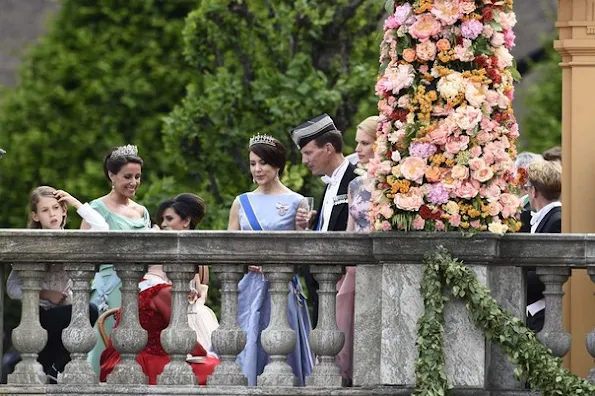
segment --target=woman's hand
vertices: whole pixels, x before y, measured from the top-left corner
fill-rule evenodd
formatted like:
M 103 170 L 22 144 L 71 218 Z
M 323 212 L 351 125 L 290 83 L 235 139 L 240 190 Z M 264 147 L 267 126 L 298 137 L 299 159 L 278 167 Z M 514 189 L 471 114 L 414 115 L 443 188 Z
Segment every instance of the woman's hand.
M 67 204 L 72 206 L 78 209 L 82 206 L 82 203 L 77 199 L 72 196 L 67 192 L 63 190 L 58 190 L 53 193 L 54 197 L 59 201 L 57 202 L 66 202 Z
M 250 271 L 262 273 L 263 271 L 262 267 L 260 266 L 254 266 L 250 265 L 252 266 L 248 266 L 248 270 Z
M 309 211 L 304 208 L 298 208 L 296 213 L 295 222 L 296 226 L 296 230 L 307 230 L 310 228 L 310 224 L 311 220 L 315 217 L 317 212 L 313 210 L 314 211 Z

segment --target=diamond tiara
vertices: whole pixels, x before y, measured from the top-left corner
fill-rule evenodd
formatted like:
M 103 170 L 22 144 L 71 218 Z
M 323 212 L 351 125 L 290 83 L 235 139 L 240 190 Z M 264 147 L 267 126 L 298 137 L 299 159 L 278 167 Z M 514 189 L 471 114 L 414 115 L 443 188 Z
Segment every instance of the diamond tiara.
M 268 135 L 262 135 L 258 134 L 249 139 L 249 147 L 251 147 L 256 144 L 264 144 L 276 147 L 275 139 L 272 136 Z
M 111 159 L 115 159 L 120 157 L 131 156 L 137 156 L 138 154 L 138 150 L 137 146 L 128 144 L 128 145 L 118 147 L 118 148 L 111 153 L 110 157 Z

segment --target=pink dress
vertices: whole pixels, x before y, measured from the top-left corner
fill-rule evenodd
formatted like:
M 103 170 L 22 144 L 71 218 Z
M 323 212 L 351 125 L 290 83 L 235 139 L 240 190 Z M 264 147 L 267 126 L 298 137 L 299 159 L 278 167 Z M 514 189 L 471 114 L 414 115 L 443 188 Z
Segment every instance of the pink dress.
M 336 311 L 337 327 L 345 334 L 345 342 L 343 347 L 337 356 L 337 363 L 341 371 L 342 377 L 346 379 L 352 379 L 353 355 L 353 339 L 355 287 L 356 268 L 353 266 L 347 266 L 345 274 L 337 284 Z M 356 232 L 369 232 L 371 227 L 369 213 L 371 194 L 369 190 L 369 180 L 366 175 L 362 175 L 351 181 L 348 188 L 349 200 L 349 211 L 351 216 L 354 220 Z

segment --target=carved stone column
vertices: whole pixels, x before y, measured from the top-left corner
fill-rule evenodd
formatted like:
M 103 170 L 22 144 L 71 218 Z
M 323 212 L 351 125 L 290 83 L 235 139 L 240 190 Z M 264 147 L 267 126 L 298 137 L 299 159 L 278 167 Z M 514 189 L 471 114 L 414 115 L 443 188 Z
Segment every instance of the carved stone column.
M 586 336 L 586 346 L 587 350 L 591 356 L 595 359 L 595 328 Z M 592 281 L 595 282 L 595 266 L 588 266 L 588 273 Z M 588 376 L 588 380 L 595 383 L 595 368 L 591 368 Z
M 13 264 L 13 270 L 18 271 L 18 275 L 23 283 L 23 294 L 21 318 L 20 325 L 12 332 L 12 342 L 15 347 L 21 354 L 22 361 L 17 364 L 13 373 L 8 375 L 8 384 L 43 384 L 47 383 L 47 378 L 40 363 L 37 362 L 38 353 L 42 351 L 48 339 L 47 332 L 41 325 L 39 319 L 39 301 L 40 285 L 47 267 L 45 264 Z
M 119 324 L 112 332 L 112 338 L 115 349 L 120 353 L 120 361 L 107 378 L 107 382 L 111 384 L 148 384 L 147 378 L 144 374 L 141 367 L 136 361 L 136 356 L 145 346 L 148 340 L 147 332 L 140 326 L 138 310 L 138 283 L 145 271 L 145 266 L 141 264 L 120 263 L 115 265 L 115 269 L 122 282 L 121 292 L 122 296 L 121 318 Z
M 172 306 L 171 317 L 169 325 L 161 334 L 161 341 L 162 345 L 169 355 L 171 360 L 165 367 L 163 372 L 158 378 L 158 385 L 197 385 L 196 378 L 191 367 L 186 361 L 187 354 L 191 352 L 196 343 L 196 333 L 189 327 L 187 314 L 188 308 L 188 284 L 194 273 L 195 264 L 165 264 L 164 269 L 172 283 Z
M 271 316 L 269 325 L 261 334 L 261 341 L 263 349 L 269 354 L 270 360 L 263 372 L 257 379 L 257 386 L 293 386 L 297 385 L 297 380 L 291 368 L 286 361 L 287 357 L 293 350 L 297 341 L 297 336 L 294 330 L 290 328 L 287 314 L 288 300 L 288 284 L 294 275 L 294 266 L 289 264 L 279 264 L 264 266 L 264 272 L 270 283 L 271 303 Z
M 67 384 L 93 384 L 98 383 L 98 378 L 87 359 L 87 355 L 93 348 L 97 342 L 97 338 L 90 322 L 89 315 L 89 306 L 90 288 L 91 280 L 95 272 L 95 264 L 84 263 L 86 264 L 66 264 L 65 269 L 73 283 L 73 300 L 71 320 L 70 325 L 62 332 L 62 338 L 64 345 L 71 355 L 71 360 L 66 366 L 63 373 L 59 377 L 59 382 Z
M 341 387 L 342 379 L 339 369 L 335 362 L 336 356 L 342 349 L 344 342 L 344 334 L 338 328 L 336 322 L 336 285 L 343 272 L 342 267 L 337 265 L 311 266 L 311 272 L 315 277 L 319 284 L 319 318 L 317 327 L 310 334 L 310 340 L 311 348 L 314 354 L 319 357 L 320 363 L 314 366 L 312 375 L 306 379 L 306 384 L 310 386 Z
M 213 373 L 208 379 L 208 385 L 226 385 L 247 386 L 247 380 L 240 367 L 236 362 L 236 357 L 244 348 L 246 341 L 246 336 L 239 326 L 237 321 L 238 313 L 238 283 L 244 273 L 244 265 L 225 265 L 221 264 L 211 266 L 210 269 L 216 274 L 221 283 L 221 315 L 220 326 L 213 332 L 212 336 L 213 346 L 220 358 L 220 362 Z
M 570 269 L 567 267 L 537 267 L 536 272 L 540 279 L 545 285 L 545 291 L 543 292 L 545 299 L 545 318 L 543 330 L 537 334 L 537 338 L 545 345 L 550 348 L 555 356 L 562 357 L 566 355 L 571 345 L 571 336 L 564 331 L 562 319 L 562 298 L 564 294 L 563 286 L 570 275 Z

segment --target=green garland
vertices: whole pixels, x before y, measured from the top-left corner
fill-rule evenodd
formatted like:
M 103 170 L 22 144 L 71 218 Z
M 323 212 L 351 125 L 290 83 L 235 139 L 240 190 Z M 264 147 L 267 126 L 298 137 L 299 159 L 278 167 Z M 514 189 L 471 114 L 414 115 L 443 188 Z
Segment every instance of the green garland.
M 448 290 L 452 296 L 459 298 L 465 302 L 471 318 L 477 327 L 482 329 L 487 339 L 499 345 L 502 350 L 516 366 L 515 373 L 518 378 L 529 383 L 534 390 L 539 389 L 544 396 L 557 395 L 595 395 L 595 385 L 582 378 L 576 376 L 562 366 L 562 359 L 552 355 L 550 350 L 538 341 L 533 331 L 529 330 L 522 321 L 500 307 L 490 293 L 487 287 L 479 283 L 474 273 L 461 262 L 452 258 L 446 249 L 439 247 L 437 252 L 428 255 L 424 260 L 424 269 L 421 290 L 425 311 L 418 323 L 418 336 L 416 344 L 419 355 L 415 362 L 416 388 L 413 394 L 421 396 L 439 396 L 448 394 L 449 387 L 446 375 L 443 345 L 444 331 L 444 305 L 448 298 L 443 291 Z

